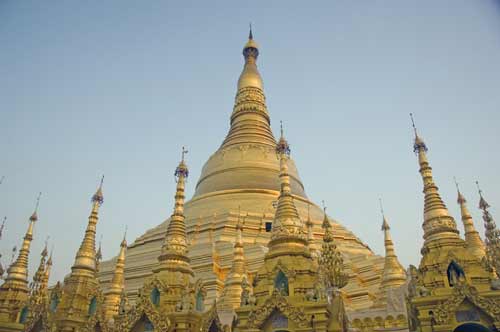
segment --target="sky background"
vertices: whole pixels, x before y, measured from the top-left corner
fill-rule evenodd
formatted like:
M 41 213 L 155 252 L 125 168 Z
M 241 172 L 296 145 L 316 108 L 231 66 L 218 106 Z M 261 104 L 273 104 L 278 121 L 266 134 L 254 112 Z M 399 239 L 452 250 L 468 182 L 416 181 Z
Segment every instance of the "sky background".
M 308 194 L 316 203 L 326 200 L 330 214 L 354 232 L 378 254 L 384 254 L 378 198 L 382 196 L 398 254 L 404 265 L 419 263 L 422 238 L 423 191 L 416 158 L 412 150 L 412 130 L 408 113 L 414 112 L 419 131 L 429 147 L 429 157 L 440 192 L 463 234 L 453 176 L 458 178 L 481 236 L 484 232 L 474 180 L 479 179 L 494 216 L 500 221 L 500 185 L 498 144 L 500 140 L 500 2 L 491 0 L 345 1 L 306 2 L 302 1 L 6 1 L 0 1 L 0 176 L 6 176 L 0 187 L 0 217 L 8 217 L 0 247 L 3 265 L 10 263 L 11 248 L 20 244 L 39 191 L 43 191 L 30 259 L 30 279 L 39 261 L 39 254 L 48 235 L 55 248 L 52 283 L 68 273 L 86 226 L 91 196 L 97 187 L 101 174 L 105 174 L 104 198 L 97 238 L 102 235 L 104 260 L 117 254 L 126 224 L 129 242 L 171 215 L 175 185 L 172 173 L 178 162 L 182 145 L 189 147 L 188 162 L 191 172 L 186 195 L 191 197 L 203 163 L 217 149 L 227 132 L 238 78 L 243 62 L 241 51 L 248 35 L 248 22 L 253 22 L 254 36 L 260 46 L 259 68 L 263 78 L 273 129 L 277 135 L 279 120 L 283 120 L 294 158 Z

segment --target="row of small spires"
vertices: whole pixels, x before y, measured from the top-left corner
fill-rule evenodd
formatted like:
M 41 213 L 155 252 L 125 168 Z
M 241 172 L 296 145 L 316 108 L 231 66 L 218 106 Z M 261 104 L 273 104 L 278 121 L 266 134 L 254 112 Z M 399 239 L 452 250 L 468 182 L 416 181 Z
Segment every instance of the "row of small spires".
M 187 177 L 187 167 L 185 167 L 185 155 L 189 152 L 182 146 L 181 160 L 180 167 L 177 167 L 175 174 L 178 178 L 180 172 L 185 172 L 184 177 Z M 92 197 L 92 202 L 97 202 L 99 205 L 103 203 L 102 184 L 103 185 L 104 176 L 102 176 L 98 190 Z M 410 116 L 415 134 L 415 151 L 419 150 L 417 145 L 421 144 L 426 151 L 427 149 L 425 145 L 418 136 L 412 112 Z M 280 149 L 280 142 L 284 141 L 281 145 L 286 145 L 285 149 L 285 153 L 289 155 L 290 151 L 288 144 L 284 138 L 283 124 L 280 120 L 280 127 L 281 137 L 277 147 Z M 479 208 L 483 210 L 487 209 L 489 205 L 484 199 L 482 195 L 482 191 L 479 185 L 478 180 L 476 183 L 480 197 Z M 29 220 L 32 221 L 37 221 L 38 219 L 37 213 L 40 201 L 41 191 L 37 196 L 35 209 Z M 465 200 L 460 192 L 458 183 L 454 177 L 455 186 L 456 185 L 459 197 L 458 198 L 458 203 L 461 204 L 465 202 Z M 386 221 L 381 199 L 379 199 L 381 213 L 385 223 L 382 225 L 382 229 L 386 228 L 389 229 Z M 98 261 L 102 258 L 101 245 L 101 241 L 99 241 L 99 248 L 96 253 L 96 260 Z M 2 224 L 0 227 L 0 239 L 1 239 L 7 218 L 8 217 L 4 217 Z M 17 249 L 16 245 L 12 251 L 12 262 Z M 3 274 L 3 269 L 0 263 L 0 279 Z M 3 175 L 0 179 L 0 184 L 2 184 L 5 178 Z M 323 207 L 326 217 L 326 207 L 323 200 Z M 124 242 L 126 235 L 126 231 L 125 229 Z M 45 247 L 47 247 L 47 242 Z

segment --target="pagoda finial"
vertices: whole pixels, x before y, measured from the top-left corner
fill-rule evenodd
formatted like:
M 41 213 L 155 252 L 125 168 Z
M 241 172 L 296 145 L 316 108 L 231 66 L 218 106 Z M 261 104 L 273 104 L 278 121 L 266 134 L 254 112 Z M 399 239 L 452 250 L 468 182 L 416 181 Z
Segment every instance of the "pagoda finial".
M 189 152 L 183 145 L 182 150 L 181 156 L 182 155 L 181 161 L 184 162 L 185 158 L 185 155 Z
M 96 204 L 102 205 L 103 203 L 103 195 L 102 190 L 104 178 L 104 175 L 102 175 L 99 186 L 96 192 L 92 197 L 92 202 Z
M 410 115 L 411 120 L 413 129 L 414 129 L 415 137 L 419 136 L 418 135 L 417 132 L 417 128 L 416 128 L 414 119 L 413 114 L 414 113 L 409 113 Z
M 40 191 L 36 199 L 36 202 L 34 211 L 30 218 L 31 221 L 37 221 L 38 219 L 37 213 L 38 211 L 41 195 L 42 194 Z
M 0 239 L 1 239 L 5 225 L 7 218 L 5 215 L 2 222 L 2 225 L 0 227 Z
M 251 21 L 249 24 L 249 35 L 248 39 L 251 40 L 253 40 L 252 25 Z
M 414 152 L 417 153 L 424 152 L 428 151 L 428 150 L 424 142 L 419 136 L 417 132 L 417 128 L 416 128 L 414 119 L 413 114 L 414 113 L 410 113 L 410 116 L 415 136 L 414 141 Z
M 382 228 L 381 228 L 383 231 L 390 230 L 390 227 L 385 216 L 385 213 L 383 207 L 382 200 L 379 196 L 379 199 L 380 211 L 383 219 Z
M 478 181 L 475 181 L 478 191 L 478 192 L 480 196 L 479 208 L 483 210 L 483 211 L 488 209 L 490 206 L 484 198 L 482 189 L 481 189 Z
M 124 234 L 121 245 L 122 247 L 127 245 L 126 236 L 127 238 L 128 225 L 126 225 L 125 228 Z

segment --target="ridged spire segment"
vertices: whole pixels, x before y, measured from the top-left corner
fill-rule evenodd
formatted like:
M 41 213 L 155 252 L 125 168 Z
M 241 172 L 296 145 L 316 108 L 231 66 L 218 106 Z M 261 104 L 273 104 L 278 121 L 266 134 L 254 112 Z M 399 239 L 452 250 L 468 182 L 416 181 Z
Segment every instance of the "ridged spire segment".
M 116 260 L 115 268 L 114 272 L 109 289 L 105 296 L 105 315 L 107 320 L 113 317 L 118 314 L 121 297 L 125 287 L 125 280 L 124 273 L 126 252 L 127 248 L 126 236 L 125 234 L 120 246 L 120 250 Z
M 281 136 L 276 147 L 276 154 L 280 161 L 280 195 L 278 199 L 277 209 L 275 215 L 272 228 L 271 241 L 269 244 L 270 250 L 275 239 L 286 238 L 295 239 L 306 246 L 307 242 L 299 215 L 292 196 L 287 162 L 290 155 L 290 148 L 283 134 L 283 130 L 281 130 Z
M 187 152 L 183 147 L 182 154 L 182 158 L 174 174 L 177 182 L 175 198 L 174 210 L 171 216 L 167 231 L 159 258 L 160 265 L 159 269 L 175 269 L 177 265 L 185 271 L 192 275 L 193 273 L 189 264 L 191 262 L 187 256 L 188 243 L 186 231 L 184 211 L 185 191 L 185 183 L 189 173 L 187 166 L 184 159 L 185 155 Z
M 263 144 L 274 147 L 275 143 L 274 137 L 270 128 L 270 120 L 266 104 L 262 80 L 256 64 L 259 53 L 258 45 L 253 38 L 253 34 L 250 30 L 249 38 L 243 49 L 243 54 L 245 61 L 244 67 L 238 81 L 235 103 L 231 117 L 231 127 L 227 136 L 222 145 L 223 148 L 233 145 L 243 143 L 252 143 Z
M 405 270 L 400 263 L 395 252 L 394 246 L 390 232 L 390 227 L 383 211 L 382 205 L 380 202 L 381 206 L 382 219 L 383 219 L 381 230 L 384 232 L 384 240 L 385 254 L 384 269 L 382 279 L 382 287 L 385 289 L 398 287 L 405 284 L 407 278 Z
M 98 217 L 100 207 L 103 203 L 104 199 L 102 190 L 104 175 L 96 192 L 92 197 L 91 201 L 92 203 L 92 208 L 91 213 L 88 219 L 88 224 L 85 233 L 84 238 L 76 255 L 75 261 L 71 271 L 76 272 L 85 274 L 90 273 L 95 274 L 97 270 L 96 239 L 96 226 L 99 218 Z
M 343 264 L 343 258 L 334 241 L 333 233 L 331 224 L 326 213 L 326 207 L 324 207 L 324 219 L 322 225 L 324 232 L 322 248 L 318 261 L 319 265 L 319 272 L 320 282 L 322 282 L 326 290 L 339 289 L 345 286 L 348 282 L 348 274 L 344 271 Z
M 455 181 L 457 192 L 457 203 L 459 204 L 461 212 L 461 218 L 464 226 L 465 236 L 465 241 L 468 248 L 474 255 L 476 257 L 480 260 L 485 256 L 485 247 L 483 241 L 482 241 L 478 231 L 474 228 L 474 222 L 466 204 L 467 202 L 465 198 L 460 191 L 458 183 Z
M 490 206 L 486 201 L 483 196 L 482 190 L 480 189 L 477 180 L 476 182 L 480 196 L 479 207 L 483 212 L 483 216 L 485 232 L 486 258 L 490 265 L 490 266 L 494 268 L 498 277 L 500 278 L 500 232 L 497 228 L 493 218 L 488 210 Z
M 25 235 L 23 239 L 23 242 L 17 258 L 12 265 L 8 268 L 6 280 L 4 286 L 12 283 L 26 290 L 28 285 L 28 261 L 31 243 L 33 238 L 33 231 L 35 222 L 38 220 L 37 212 L 39 204 L 41 193 L 39 193 L 37 200 L 35 209 L 33 213 L 29 219 L 29 225 Z
M 454 220 L 450 215 L 444 203 L 439 194 L 437 186 L 434 181 L 432 171 L 426 155 L 428 150 L 426 145 L 417 133 L 416 127 L 413 122 L 413 127 L 415 132 L 414 147 L 414 152 L 418 154 L 418 158 L 420 169 L 419 171 L 422 177 L 423 182 L 424 204 L 424 220 L 423 227 L 425 244 L 436 241 L 447 241 L 447 239 L 451 239 L 455 241 L 460 240 L 458 231 Z

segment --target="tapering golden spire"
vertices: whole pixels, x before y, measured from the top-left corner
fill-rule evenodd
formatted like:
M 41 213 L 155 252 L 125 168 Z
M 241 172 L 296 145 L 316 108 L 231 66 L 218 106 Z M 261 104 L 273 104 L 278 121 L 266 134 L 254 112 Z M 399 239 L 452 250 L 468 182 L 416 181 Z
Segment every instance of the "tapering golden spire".
M 46 262 L 48 254 L 47 244 L 47 240 L 44 247 L 44 248 L 41 253 L 41 257 L 39 265 L 35 274 L 33 278 L 32 288 L 32 292 L 36 292 L 42 289 L 46 271 Z
M 451 239 L 456 242 L 460 240 L 455 221 L 450 215 L 438 192 L 438 188 L 434 181 L 431 167 L 428 161 L 426 153 L 428 150 L 426 144 L 419 136 L 413 120 L 413 116 L 410 112 L 413 128 L 415 133 L 414 146 L 414 152 L 418 154 L 418 158 L 420 167 L 420 172 L 423 181 L 424 205 L 424 221 L 423 225 L 425 245 L 430 242 L 439 241 L 448 241 Z
M 125 280 L 124 275 L 125 261 L 127 246 L 126 235 L 126 231 L 120 245 L 120 250 L 116 260 L 115 268 L 114 272 L 109 289 L 105 296 L 105 315 L 107 320 L 113 317 L 118 314 L 121 297 L 123 291 L 125 287 Z
M 187 151 L 183 146 L 182 151 L 182 158 L 174 173 L 177 182 L 175 198 L 174 210 L 171 216 L 159 259 L 160 264 L 159 269 L 176 270 L 181 270 L 192 275 L 194 274 L 190 266 L 190 261 L 187 255 L 188 244 L 186 231 L 184 211 L 185 191 L 185 183 L 189 173 L 187 166 L 185 162 L 185 156 Z
M 245 61 L 244 67 L 238 81 L 235 103 L 231 117 L 231 127 L 227 136 L 222 145 L 223 147 L 246 142 L 261 143 L 273 147 L 276 143 L 270 127 L 270 120 L 266 104 L 262 79 L 257 67 L 256 61 L 259 55 L 259 49 L 257 44 L 253 38 L 252 30 L 250 28 L 249 38 L 243 49 L 243 54 Z
M 29 219 L 29 225 L 26 233 L 24 237 L 22 245 L 17 258 L 9 268 L 8 267 L 6 280 L 4 285 L 12 283 L 21 288 L 27 290 L 28 282 L 28 259 L 29 255 L 30 247 L 33 237 L 33 231 L 35 222 L 38 220 L 37 212 L 39 205 L 41 193 L 39 193 L 36 201 L 36 205 L 33 213 Z
M 485 231 L 486 258 L 490 265 L 490 266 L 494 268 L 497 275 L 500 279 L 500 230 L 497 229 L 495 222 L 492 216 L 488 210 L 490 206 L 483 197 L 483 193 L 477 180 L 476 183 L 478 190 L 480 196 L 479 207 L 483 212 L 483 216 Z
M 348 282 L 348 274 L 344 271 L 343 264 L 343 258 L 334 241 L 333 233 L 331 224 L 326 213 L 326 207 L 323 201 L 324 217 L 322 227 L 324 231 L 322 249 L 318 259 L 319 267 L 319 271 L 320 282 L 322 282 L 327 292 L 333 289 L 339 289 L 345 286 Z
M 241 212 L 239 207 L 238 212 L 238 219 L 236 227 L 236 238 L 233 249 L 233 260 L 230 272 L 224 283 L 224 288 L 222 298 L 221 306 L 228 309 L 235 309 L 239 307 L 241 303 L 242 281 L 245 275 L 245 262 L 243 244 L 242 236 L 243 226 L 241 220 Z
M 306 247 L 307 241 L 298 212 L 293 200 L 290 183 L 290 179 L 287 162 L 290 155 L 290 148 L 287 141 L 284 136 L 282 124 L 281 127 L 281 136 L 276 147 L 276 154 L 280 161 L 280 181 L 281 187 L 277 205 L 277 209 L 275 215 L 272 227 L 271 241 L 269 243 L 269 253 L 272 253 L 275 245 L 279 248 L 289 242 L 295 243 L 294 249 L 301 251 Z M 289 250 L 293 250 L 290 246 Z
M 77 253 L 74 264 L 72 268 L 73 273 L 88 274 L 95 275 L 96 271 L 97 256 L 96 253 L 96 227 L 98 220 L 99 208 L 103 203 L 104 199 L 102 191 L 104 176 L 102 176 L 99 187 L 94 195 L 93 195 L 91 200 L 92 204 L 92 208 L 91 213 L 88 219 L 88 223 L 83 240 Z
M 381 229 L 384 233 L 385 258 L 383 275 L 382 278 L 382 287 L 385 289 L 391 288 L 398 287 L 405 284 L 407 278 L 405 270 L 400 263 L 396 255 L 393 242 L 391 236 L 390 231 L 390 227 L 385 216 L 383 208 L 381 199 L 379 199 L 381 212 L 383 221 Z
M 461 218 L 464 226 L 465 236 L 465 241 L 469 250 L 480 260 L 485 256 L 485 249 L 484 244 L 478 232 L 474 226 L 474 222 L 470 213 L 467 207 L 467 202 L 465 198 L 460 191 L 458 182 L 454 179 L 457 191 L 457 202 L 460 206 L 461 214 Z

